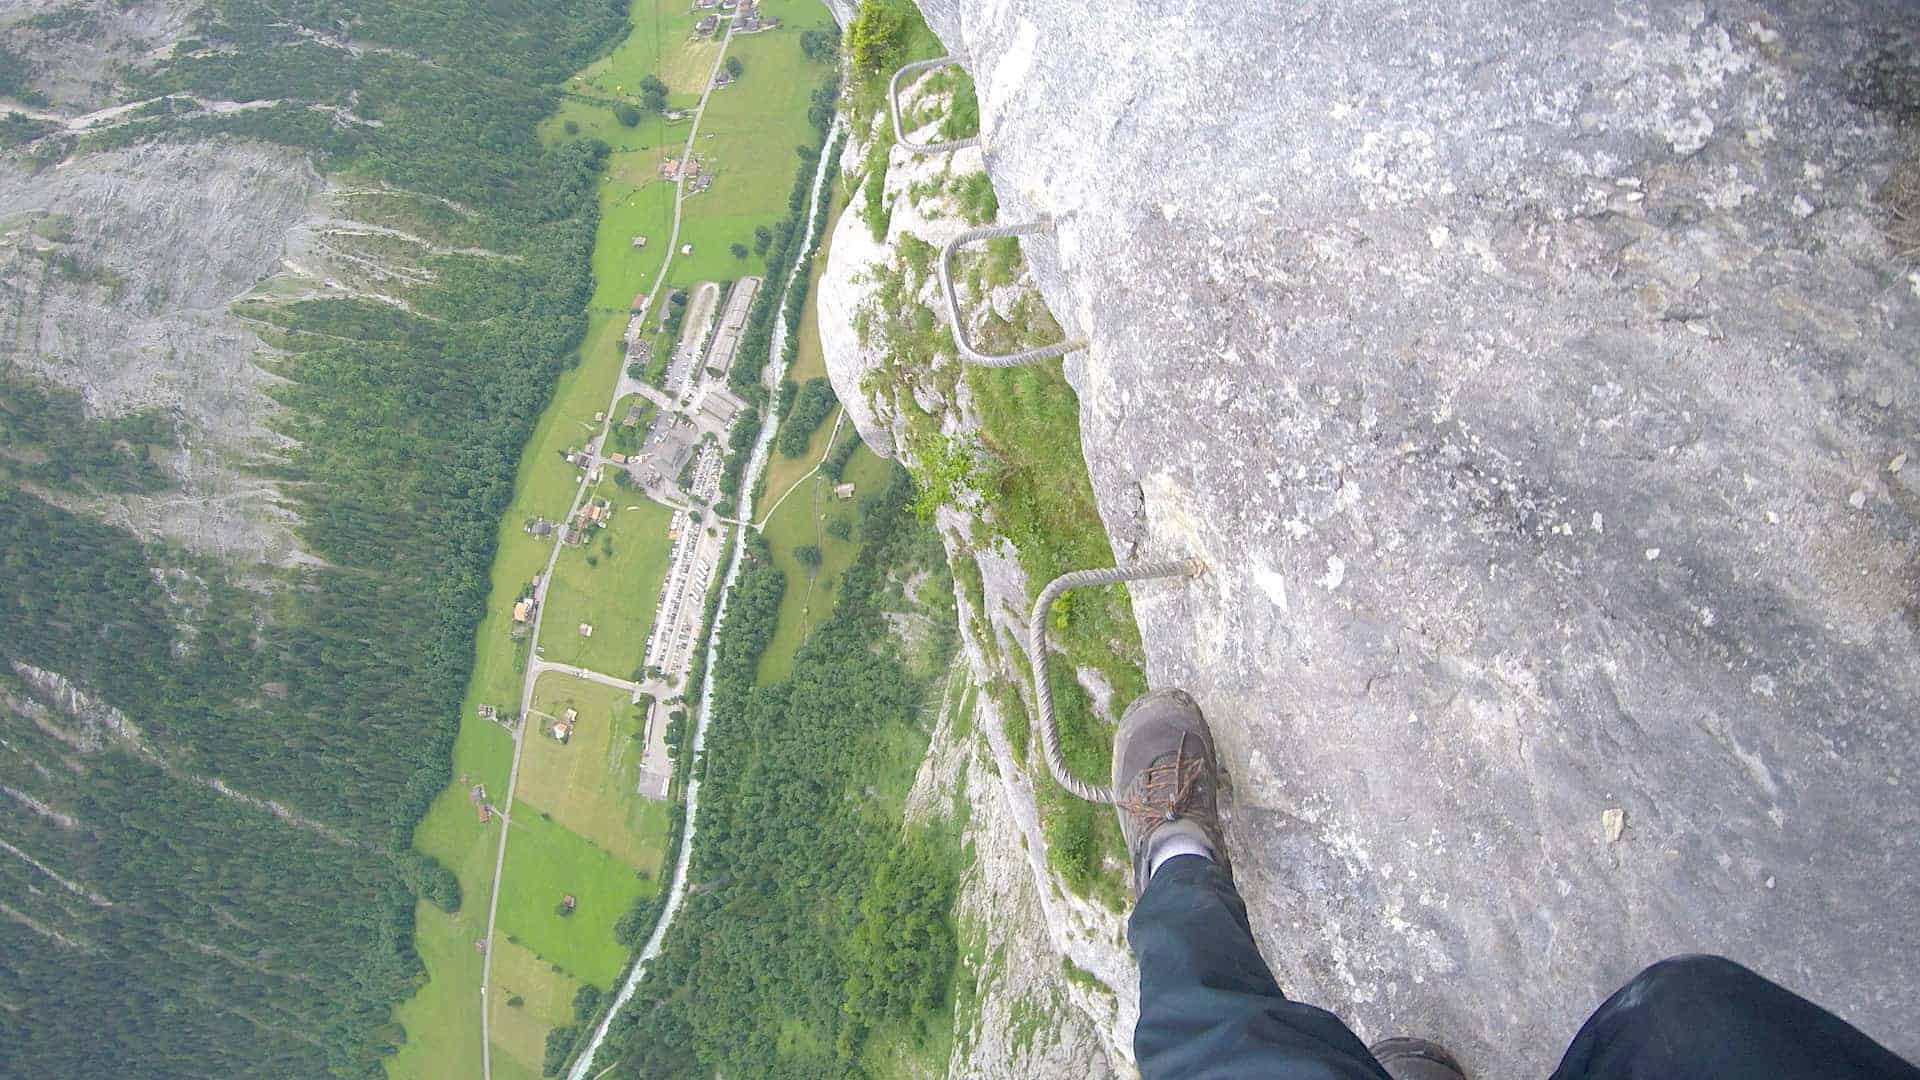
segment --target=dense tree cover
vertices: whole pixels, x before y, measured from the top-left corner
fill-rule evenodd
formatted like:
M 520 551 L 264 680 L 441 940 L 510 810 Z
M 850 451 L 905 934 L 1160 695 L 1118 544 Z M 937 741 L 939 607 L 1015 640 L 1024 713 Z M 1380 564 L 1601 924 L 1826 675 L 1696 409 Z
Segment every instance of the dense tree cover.
M 791 408 L 786 412 L 776 443 L 779 452 L 785 457 L 796 458 L 804 454 L 815 432 L 839 401 L 826 377 L 818 377 L 809 380 L 800 390 Z
M 841 482 L 846 464 L 862 443 L 857 431 L 853 431 L 834 446 L 822 463 L 821 468 L 822 475 L 835 484 Z
M 800 34 L 800 42 L 803 53 L 809 58 L 817 62 L 830 63 L 837 59 L 840 45 L 840 33 L 837 24 L 829 24 L 822 27 L 805 30 Z
M 924 537 L 906 507 L 912 482 L 898 468 L 866 517 L 861 553 L 842 579 L 836 613 L 801 648 L 790 680 L 756 690 L 753 676 L 780 597 L 774 590 L 734 611 L 731 601 L 715 667 L 700 824 L 686 904 L 631 1003 L 612 1023 L 607 1051 L 643 1076 L 839 1077 L 860 1075 L 858 1056 L 868 1022 L 918 1016 L 939 1008 L 954 955 L 951 928 L 944 925 L 951 899 L 955 844 L 927 833 L 901 838 L 900 824 L 870 799 L 884 739 L 916 719 L 932 687 L 912 675 L 888 640 L 883 610 L 888 568 L 899 565 Z M 739 618 L 757 610 L 765 622 Z
M 918 18 L 909 0 L 862 0 L 854 19 L 848 27 L 846 41 L 850 63 L 856 74 L 863 76 L 888 72 L 896 66 L 897 51 L 904 43 L 908 30 Z
M 0 919 L 0 1075 L 377 1076 L 382 1056 L 403 1038 L 389 1011 L 422 973 L 410 941 L 414 895 L 451 907 L 460 901 L 452 875 L 411 849 L 412 827 L 445 784 L 498 524 L 521 448 L 583 332 L 602 145 L 544 149 L 534 135 L 561 82 L 624 29 L 624 4 L 587 0 L 532 4 L 437 0 L 214 0 L 197 18 L 205 44 L 132 78 L 135 93 L 184 89 L 215 99 L 285 99 L 279 106 L 210 118 L 153 117 L 117 130 L 113 139 L 196 138 L 213 129 L 296 146 L 368 183 L 425 194 L 400 223 L 517 257 L 435 257 L 435 281 L 407 292 L 413 311 L 333 299 L 253 312 L 276 323 L 278 426 L 294 447 L 270 466 L 317 566 L 296 572 L 250 571 L 251 579 L 57 509 L 0 477 L 0 674 L 17 661 L 62 673 L 133 720 L 150 754 L 113 742 L 86 754 L 49 740 L 0 693 L 7 784 L 78 824 L 69 828 L 18 799 L 0 800 L 9 837 L 28 836 L 35 857 L 112 901 L 100 907 L 43 879 L 23 887 L 13 866 L 3 899 L 43 928 Z M 9 457 L 15 483 L 136 491 L 153 416 L 58 433 L 44 419 L 65 407 L 54 394 L 2 422 L 64 455 L 71 477 L 45 473 L 39 453 Z M 285 809 L 238 801 L 208 786 L 211 780 Z M 36 392 L 8 381 L 5 402 Z M 348 110 L 377 127 L 312 105 Z
M 25 699 L 0 667 L 0 783 L 48 807 L 43 815 L 18 798 L 0 799 L 0 829 L 9 841 L 100 898 L 66 890 L 16 859 L 0 869 L 4 901 L 52 933 L 0 919 L 0 998 L 15 1007 L 0 1012 L 0 1075 L 44 1075 L 56 1064 L 68 1075 L 264 1077 L 371 1074 L 380 1050 L 401 1038 L 388 1019 L 388 1002 L 410 990 L 419 967 L 411 946 L 414 882 L 456 905 L 459 897 L 445 870 L 338 830 L 302 827 L 213 790 L 214 776 L 246 794 L 288 796 L 211 762 L 206 748 L 220 739 L 292 744 L 288 768 L 321 771 L 354 765 L 341 753 L 298 751 L 313 742 L 316 724 L 283 711 L 275 655 L 287 638 L 253 624 L 252 600 L 214 571 L 149 552 L 124 531 L 71 514 L 15 489 L 0 491 L 0 656 L 67 675 L 101 698 L 126 709 L 141 733 L 137 744 L 98 738 L 60 742 L 26 715 Z M 163 582 L 148 567 L 161 561 L 177 567 Z M 64 728 L 80 725 L 50 712 Z
M 170 410 L 152 408 L 113 418 L 89 418 L 79 393 L 10 369 L 0 369 L 0 482 L 11 478 L 47 488 L 74 491 L 151 493 L 170 486 L 170 477 L 154 458 L 154 451 L 177 447 L 176 418 Z
M 850 959 L 844 1010 L 852 1022 L 840 1030 L 842 1056 L 851 1058 L 866 1030 L 874 1026 L 930 1013 L 940 1005 L 949 983 L 957 946 L 949 915 L 957 885 L 957 870 L 947 842 L 928 827 L 914 827 L 874 870 L 873 878 L 859 904 L 859 922 L 848 948 Z

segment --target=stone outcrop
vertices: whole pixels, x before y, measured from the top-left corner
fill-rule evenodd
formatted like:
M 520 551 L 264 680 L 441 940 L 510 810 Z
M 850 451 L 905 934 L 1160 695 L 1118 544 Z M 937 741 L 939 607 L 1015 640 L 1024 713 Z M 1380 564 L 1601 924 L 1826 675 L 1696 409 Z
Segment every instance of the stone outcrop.
M 1916 826 L 1920 509 L 1904 461 L 1920 438 L 1920 279 L 1899 229 L 1913 217 L 1913 18 L 1894 4 L 1786 5 L 1278 5 L 1200 19 L 1152 6 L 920 1 L 931 25 L 974 73 L 1002 223 L 1053 217 L 1058 235 L 1024 247 L 1053 312 L 1092 344 L 1066 364 L 1081 399 L 1085 457 L 1121 558 L 1199 555 L 1211 570 L 1198 584 L 1133 589 L 1153 684 L 1190 687 L 1213 718 L 1233 784 L 1230 835 L 1258 937 L 1288 991 L 1341 1013 L 1368 1039 L 1410 1031 L 1448 1040 L 1485 1075 L 1545 1074 L 1587 1011 L 1642 966 L 1672 952 L 1721 951 L 1819 999 L 1908 1057 L 1920 1051 L 1905 1014 L 1920 991 Z

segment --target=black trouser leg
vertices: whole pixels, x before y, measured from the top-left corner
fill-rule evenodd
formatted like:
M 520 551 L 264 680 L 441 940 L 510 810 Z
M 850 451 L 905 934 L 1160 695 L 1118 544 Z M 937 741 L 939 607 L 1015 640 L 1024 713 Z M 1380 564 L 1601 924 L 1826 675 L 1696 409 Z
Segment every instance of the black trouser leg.
M 1920 1072 L 1830 1012 L 1728 960 L 1708 955 L 1670 959 L 1651 967 L 1607 1000 L 1578 1033 L 1552 1080 L 1762 1080 L 1920 1080 Z
M 1340 1020 L 1324 1010 L 1286 1000 L 1256 948 L 1242 901 L 1227 874 L 1201 856 L 1175 856 L 1156 873 L 1129 920 L 1129 938 L 1141 971 L 1141 1013 L 1133 1041 L 1143 1080 L 1282 1078 L 1289 1080 L 1389 1080 L 1361 1042 Z

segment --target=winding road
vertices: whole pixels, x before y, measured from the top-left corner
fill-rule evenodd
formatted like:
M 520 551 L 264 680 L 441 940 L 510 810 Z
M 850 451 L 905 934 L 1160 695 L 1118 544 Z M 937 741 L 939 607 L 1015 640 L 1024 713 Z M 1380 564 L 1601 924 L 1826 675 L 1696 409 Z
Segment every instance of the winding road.
M 679 244 L 685 193 L 683 181 L 704 114 L 733 35 L 730 23 L 690 124 L 675 185 L 674 216 L 665 259 L 647 295 L 644 311 L 651 309 L 665 283 Z M 489 902 L 485 937 L 486 947 L 478 1002 L 481 1021 L 483 1080 L 491 1080 L 491 1047 L 487 996 L 505 855 L 511 831 L 510 817 L 503 820 Z M 605 683 L 611 678 L 540 660 L 537 653 L 541 625 L 545 612 L 545 595 L 563 545 L 555 541 L 535 592 L 536 610 L 529 639 L 527 671 L 522 690 L 520 713 L 524 718 L 531 710 L 534 691 L 540 673 L 560 669 Z M 511 811 L 528 725 L 523 721 L 514 729 L 514 750 L 503 807 Z M 621 379 L 617 377 L 599 437 L 604 440 L 614 420 L 612 413 L 620 398 Z M 578 511 L 590 488 L 590 482 L 583 479 L 563 520 L 568 520 Z M 620 687 L 638 689 L 631 683 L 615 680 Z

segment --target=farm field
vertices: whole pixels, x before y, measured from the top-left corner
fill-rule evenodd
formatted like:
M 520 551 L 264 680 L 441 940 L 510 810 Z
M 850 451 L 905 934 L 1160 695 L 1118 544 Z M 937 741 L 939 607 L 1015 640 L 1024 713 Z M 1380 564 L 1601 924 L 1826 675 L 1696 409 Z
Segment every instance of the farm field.
M 655 894 L 659 888 L 607 852 L 555 822 L 530 804 L 515 800 L 510 827 L 515 836 L 508 846 L 496 932 L 499 938 L 527 947 L 550 964 L 559 966 L 569 977 L 608 989 L 627 961 L 627 950 L 613 936 L 613 926 L 639 896 Z M 574 895 L 577 905 L 570 916 L 558 913 L 564 895 Z
M 544 660 L 578 666 L 628 679 L 641 665 L 671 553 L 668 532 L 674 511 L 606 480 L 596 487 L 595 497 L 610 500 L 611 523 L 603 529 L 590 529 L 587 543 L 562 548 L 548 587 L 540 650 Z M 592 626 L 592 636 L 581 636 L 581 625 Z
M 552 819 L 656 880 L 660 877 L 668 819 L 666 805 L 640 796 L 636 790 L 638 770 L 643 753 L 647 702 L 633 703 L 629 692 L 558 673 L 546 673 L 536 683 L 533 705 L 541 727 L 529 730 L 516 798 L 551 815 Z M 580 715 L 569 741 L 563 745 L 545 735 L 546 717 L 560 717 L 571 707 Z
M 495 1052 L 492 1066 L 496 1076 L 541 1075 L 546 1035 L 550 1028 L 572 1022 L 572 1000 L 582 982 L 552 971 L 552 965 L 525 947 L 503 940 L 495 941 L 493 961 L 494 988 L 488 996 L 489 1020 Z M 511 1063 L 503 1072 L 503 1062 Z

